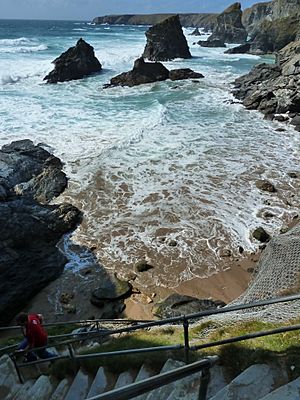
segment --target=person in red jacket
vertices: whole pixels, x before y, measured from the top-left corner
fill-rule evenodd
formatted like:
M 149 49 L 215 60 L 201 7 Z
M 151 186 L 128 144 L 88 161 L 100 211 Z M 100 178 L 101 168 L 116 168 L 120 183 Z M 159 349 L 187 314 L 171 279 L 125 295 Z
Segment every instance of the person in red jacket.
M 19 346 L 18 350 L 26 353 L 28 362 L 35 361 L 37 360 L 37 356 L 43 359 L 52 358 L 56 356 L 55 354 L 51 353 L 45 348 L 33 351 L 30 349 L 37 348 L 47 346 L 48 338 L 47 332 L 42 325 L 42 314 L 32 314 L 20 313 L 16 318 L 16 322 L 21 326 L 24 337 L 24 339 Z

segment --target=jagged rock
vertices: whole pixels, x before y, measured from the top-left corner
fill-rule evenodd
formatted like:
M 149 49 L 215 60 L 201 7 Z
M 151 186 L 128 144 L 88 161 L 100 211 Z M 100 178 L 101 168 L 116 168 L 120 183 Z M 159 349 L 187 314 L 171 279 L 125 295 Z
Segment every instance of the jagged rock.
M 270 235 L 266 232 L 264 228 L 260 227 L 254 230 L 252 234 L 253 238 L 254 238 L 262 243 L 264 243 L 270 240 Z
M 195 28 L 195 30 L 191 33 L 189 34 L 192 36 L 201 36 L 201 34 L 199 30 L 199 28 Z
M 217 16 L 217 21 L 214 27 L 212 34 L 208 39 L 209 42 L 213 40 L 217 39 L 221 40 L 226 43 L 245 43 L 247 37 L 247 33 L 242 23 L 242 18 L 241 3 L 236 2 L 224 10 L 221 14 Z
M 143 57 L 153 61 L 166 61 L 178 58 L 191 58 L 191 56 L 185 36 L 184 36 L 178 15 L 170 17 L 159 23 L 153 26 L 146 32 L 147 42 L 146 46 L 144 50 Z
M 188 296 L 181 295 L 177 294 L 172 294 L 162 301 L 158 303 L 154 306 L 152 310 L 153 314 L 161 318 L 165 318 L 174 317 L 182 315 L 186 315 L 191 313 L 195 313 L 215 308 L 222 307 L 226 304 L 220 301 L 216 301 L 205 299 L 200 299 Z
M 113 276 L 108 276 L 102 279 L 101 283 L 97 289 L 93 290 L 92 297 L 98 300 L 116 300 L 124 298 L 129 296 L 132 290 L 132 285 L 126 281 L 121 280 L 115 275 Z
M 49 73 L 44 79 L 49 83 L 54 83 L 80 79 L 86 76 L 99 72 L 102 68 L 101 64 L 95 56 L 93 47 L 88 44 L 82 38 L 77 41 L 76 46 L 70 48 L 53 61 L 55 65 L 54 70 Z
M 109 86 L 133 86 L 148 83 L 165 80 L 169 78 L 169 73 L 168 69 L 163 66 L 163 64 L 156 62 L 153 63 L 145 62 L 143 58 L 139 58 L 134 62 L 134 66 L 132 70 L 128 72 L 123 73 L 117 76 L 112 78 Z
M 149 263 L 145 260 L 143 260 L 139 262 L 135 265 L 135 269 L 139 272 L 145 272 L 149 270 L 155 268 L 152 265 L 148 264 Z
M 142 84 L 165 80 L 170 78 L 172 80 L 177 80 L 195 78 L 201 78 L 204 76 L 202 74 L 195 72 L 188 68 L 173 70 L 170 71 L 159 62 L 145 62 L 143 58 L 141 57 L 134 62 L 134 66 L 132 70 L 121 74 L 111 79 L 110 84 L 104 85 L 104 88 L 112 87 L 117 86 L 130 86 L 130 87 Z
M 250 43 L 246 43 L 236 47 L 232 48 L 229 49 L 224 52 L 226 54 L 242 54 L 247 53 L 249 52 L 251 47 Z
M 272 117 L 276 114 L 284 114 L 288 113 L 291 118 L 300 114 L 300 96 L 299 92 L 300 80 L 300 41 L 291 43 L 278 52 L 276 65 L 266 64 L 261 64 L 253 68 L 250 73 L 239 78 L 235 82 L 235 88 L 234 93 L 236 97 L 243 101 L 243 104 L 250 109 L 257 109 L 264 113 L 267 117 Z M 300 127 L 297 121 L 296 128 Z
M 300 28 L 297 20 L 299 21 L 299 0 L 273 0 L 273 1 L 258 3 L 243 11 L 242 22 L 254 44 L 251 52 L 265 52 L 274 51 L 271 49 L 279 49 L 294 40 L 300 39 Z
M 210 47 L 215 48 L 222 47 L 226 47 L 226 46 L 223 39 L 221 39 L 215 38 L 217 39 L 213 39 L 205 41 L 199 41 L 196 43 L 202 47 Z
M 258 189 L 272 193 L 272 192 L 276 192 L 276 189 L 274 185 L 270 182 L 266 180 L 257 180 L 255 184 Z
M 61 161 L 39 146 L 35 146 L 30 140 L 22 140 L 3 147 L 0 153 L 0 182 L 6 188 L 7 196 L 0 204 L 0 324 L 6 324 L 25 306 L 28 301 L 52 280 L 58 277 L 63 270 L 66 260 L 56 246 L 63 234 L 75 228 L 80 219 L 80 211 L 70 204 L 50 205 L 37 203 L 37 199 L 42 199 L 45 204 L 64 190 L 66 183 L 65 176 L 60 174 L 62 166 Z M 53 180 L 53 176 L 60 176 L 60 179 Z M 21 187 L 29 190 L 20 190 Z M 40 188 L 38 182 L 42 183 Z
M 180 69 L 170 70 L 169 74 L 169 78 L 174 81 L 177 80 L 191 79 L 195 79 L 204 78 L 204 76 L 200 73 L 198 73 L 188 68 L 184 68 Z

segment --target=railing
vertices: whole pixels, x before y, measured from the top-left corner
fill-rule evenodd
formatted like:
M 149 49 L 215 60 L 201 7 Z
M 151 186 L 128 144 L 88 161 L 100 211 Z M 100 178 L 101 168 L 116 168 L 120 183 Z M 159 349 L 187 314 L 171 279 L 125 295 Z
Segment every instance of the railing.
M 192 351 L 224 344 L 232 343 L 257 337 L 275 334 L 300 329 L 300 325 L 296 325 L 288 327 L 279 328 L 269 331 L 258 332 L 251 334 L 245 335 L 216 342 L 204 344 L 197 346 L 190 346 L 189 335 L 189 321 L 198 319 L 209 316 L 265 306 L 268 305 L 300 300 L 300 294 L 261 301 L 209 310 L 197 313 L 161 320 L 148 322 L 144 323 L 139 321 L 137 325 L 112 330 L 104 331 L 100 329 L 90 332 L 85 332 L 77 333 L 78 338 L 55 344 L 55 346 L 67 345 L 69 349 L 69 355 L 53 358 L 53 360 L 57 359 L 68 358 L 74 361 L 75 364 L 78 359 L 91 358 L 109 356 L 115 356 L 127 354 L 131 354 L 160 351 L 184 349 L 186 363 L 189 363 L 189 353 Z M 183 325 L 184 337 L 184 343 L 171 346 L 159 346 L 151 348 L 124 350 L 106 353 L 100 353 L 85 355 L 75 355 L 71 344 L 87 338 L 97 338 L 102 339 L 107 336 L 114 334 L 137 331 L 137 330 L 173 324 L 180 323 Z M 18 373 L 21 380 L 20 368 L 27 366 L 45 362 L 50 360 L 40 360 L 29 363 L 18 364 L 13 353 L 12 358 L 15 364 Z M 59 335 L 59 337 L 68 337 L 75 334 L 66 334 L 64 335 Z
M 124 387 L 116 389 L 106 393 L 89 398 L 86 400 L 128 400 L 148 392 L 166 385 L 180 379 L 193 375 L 198 372 L 202 371 L 202 375 L 200 380 L 200 384 L 198 398 L 200 400 L 206 400 L 207 389 L 209 381 L 209 370 L 218 360 L 218 356 L 213 356 L 176 369 L 168 372 L 162 373 L 160 375 L 152 377 Z

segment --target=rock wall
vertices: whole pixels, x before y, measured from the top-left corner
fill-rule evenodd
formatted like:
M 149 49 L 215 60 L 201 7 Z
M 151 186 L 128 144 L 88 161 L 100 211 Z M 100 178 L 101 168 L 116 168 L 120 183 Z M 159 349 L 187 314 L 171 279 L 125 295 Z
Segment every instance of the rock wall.
M 0 325 L 5 325 L 23 308 L 29 300 L 52 280 L 56 278 L 62 273 L 66 260 L 56 246 L 63 234 L 75 228 L 80 219 L 80 211 L 70 204 L 48 205 L 49 200 L 61 193 L 67 185 L 67 179 L 62 170 L 62 165 L 61 161 L 42 148 L 33 144 L 30 140 L 21 140 L 5 146 L 0 150 L 0 273 Z

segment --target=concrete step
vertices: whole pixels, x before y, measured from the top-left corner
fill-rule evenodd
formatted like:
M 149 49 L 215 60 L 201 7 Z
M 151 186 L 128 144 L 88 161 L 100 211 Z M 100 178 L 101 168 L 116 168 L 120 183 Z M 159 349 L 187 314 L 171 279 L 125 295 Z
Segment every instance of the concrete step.
M 262 398 L 260 399 L 263 400 L 299 400 L 300 398 L 300 378 L 297 378 L 297 379 L 275 390 Z
M 127 371 L 122 373 L 121 373 L 118 378 L 115 384 L 115 389 L 123 387 L 128 385 L 132 383 L 133 383 L 134 379 L 131 373 Z
M 14 364 L 8 355 L 3 355 L 0 359 L 0 399 L 4 399 L 8 394 L 12 392 L 16 392 L 20 383 L 19 380 Z
M 28 392 L 27 393 L 27 397 L 23 397 L 22 400 L 49 400 L 52 394 L 55 389 L 55 387 L 50 381 L 48 377 L 49 376 L 41 375 L 35 382 Z
M 90 379 L 88 375 L 86 374 L 80 369 L 74 379 L 66 395 L 64 400 L 84 400 L 86 397 L 89 390 L 90 384 Z
M 149 378 L 155 374 L 151 369 L 149 366 L 143 365 L 142 365 L 136 377 L 135 382 L 138 382 Z M 145 400 L 149 393 L 146 393 L 134 398 L 134 400 Z
M 160 388 L 156 389 L 147 394 L 146 400 L 155 400 L 162 399 L 160 400 L 166 399 L 168 398 L 175 387 L 175 383 L 171 383 L 169 384 L 164 386 Z M 164 365 L 161 371 L 161 373 L 167 372 L 176 368 L 178 368 L 184 365 L 184 363 L 176 360 L 169 359 Z
M 223 369 L 218 365 L 214 365 L 210 370 L 210 380 L 208 386 L 207 395 L 207 399 L 209 399 L 215 395 L 227 385 L 227 383 L 224 376 Z
M 5 396 L 5 400 L 21 400 L 28 399 L 28 393 L 31 389 L 35 382 L 31 380 L 29 380 L 19 386 L 18 385 L 18 390 L 15 392 L 11 392 L 6 398 Z
M 66 395 L 70 387 L 70 383 L 68 379 L 63 379 L 58 385 L 50 398 L 50 400 L 63 400 Z
M 274 371 L 271 367 L 265 364 L 256 364 L 258 365 L 253 365 L 248 368 L 239 375 L 226 386 L 209 400 L 258 400 L 272 391 L 275 385 L 276 379 Z
M 88 393 L 87 398 L 93 397 L 93 396 L 101 394 L 105 392 L 108 385 L 108 380 L 107 376 L 103 367 L 100 367 L 98 370 L 93 382 Z

